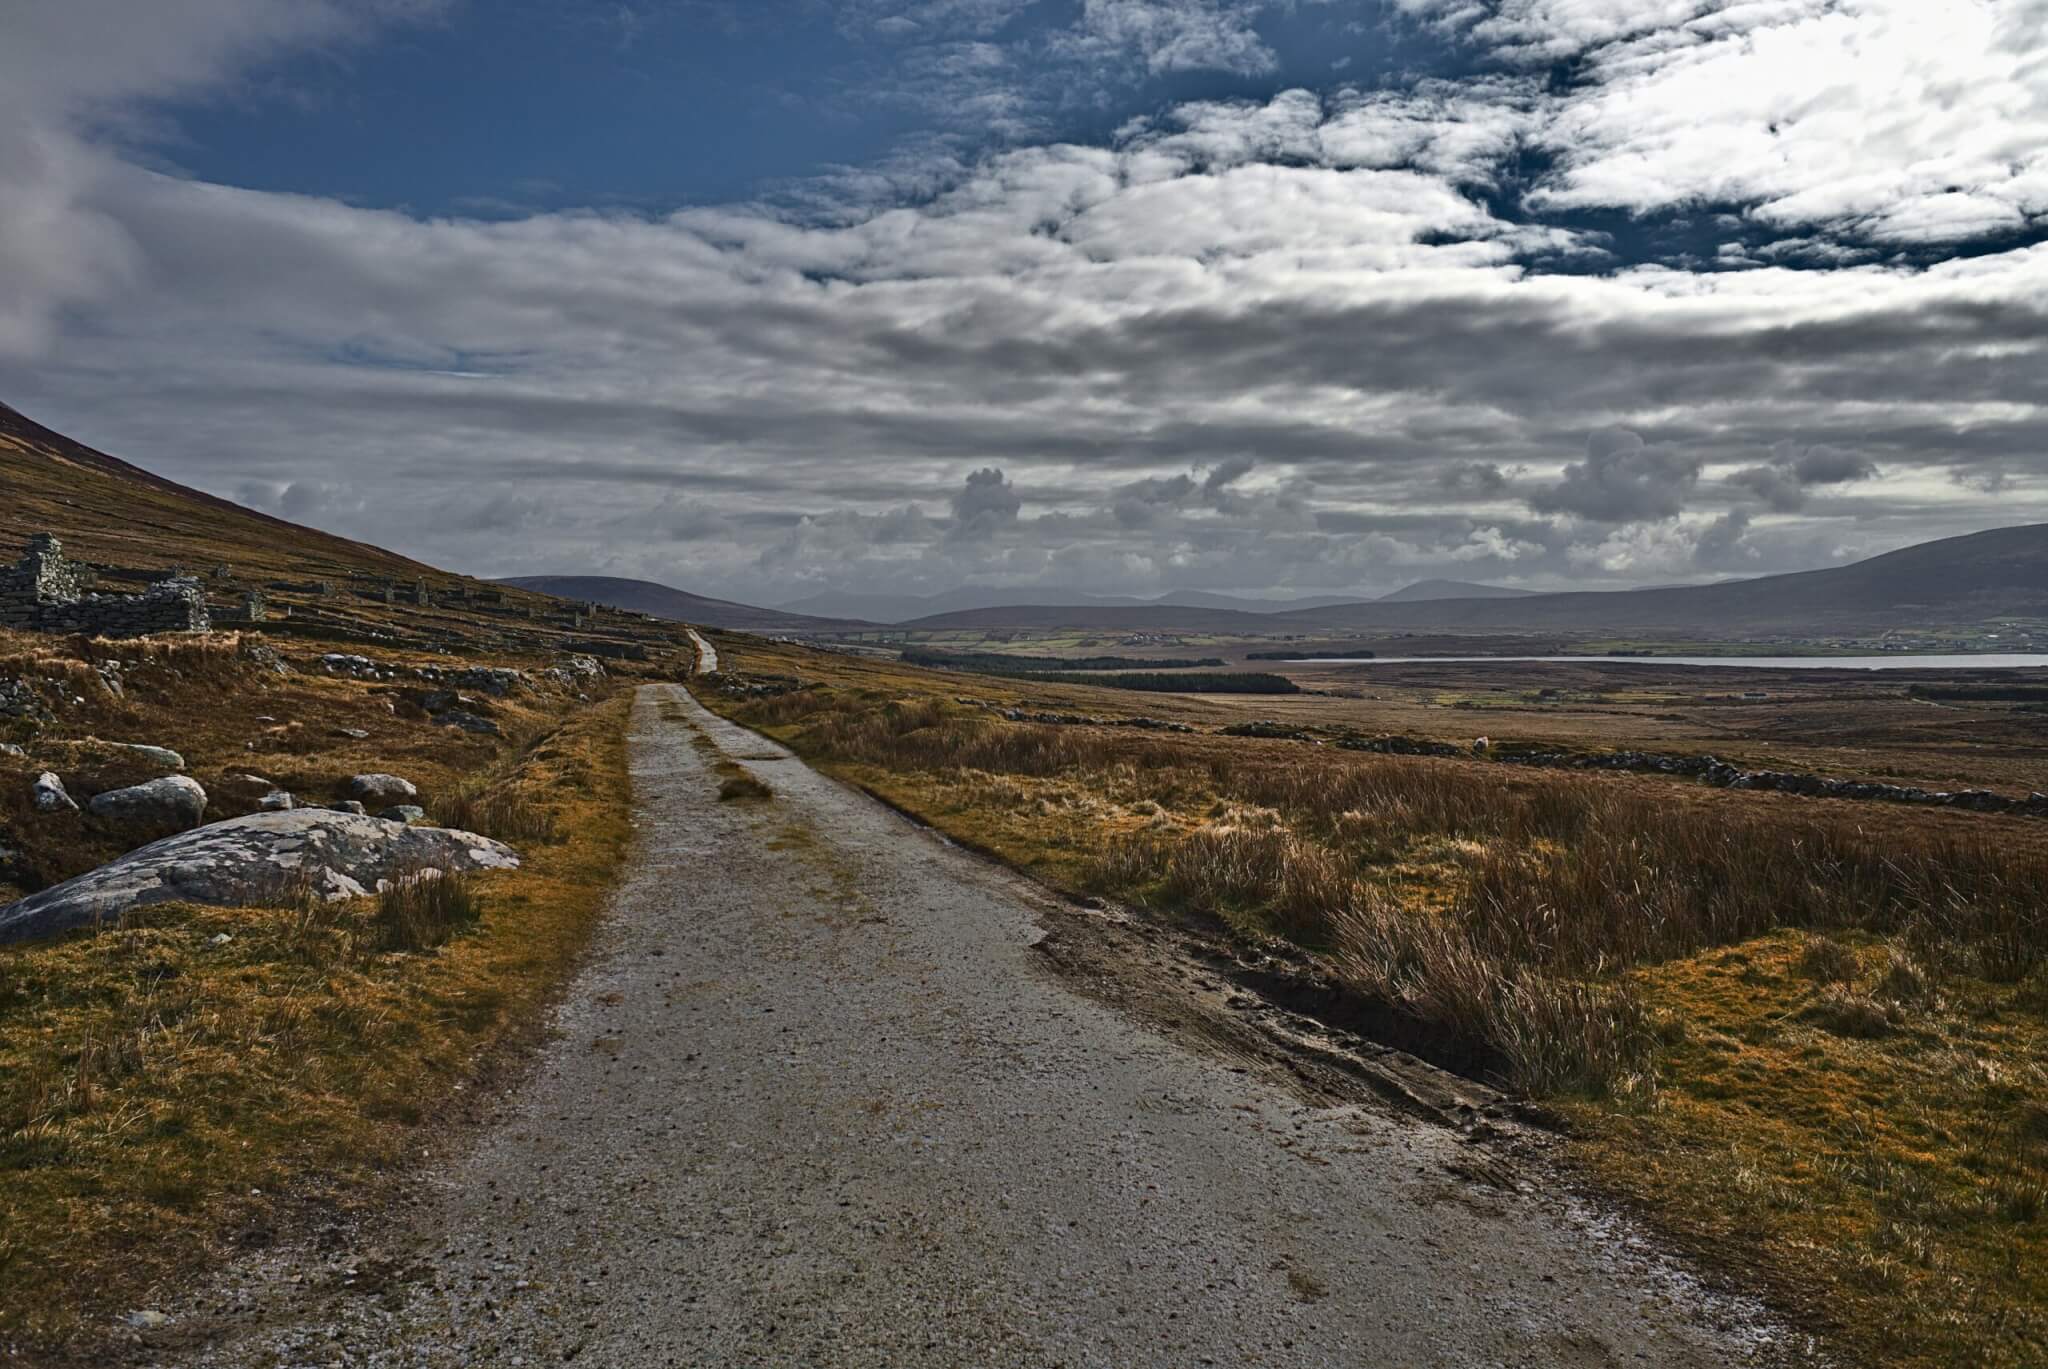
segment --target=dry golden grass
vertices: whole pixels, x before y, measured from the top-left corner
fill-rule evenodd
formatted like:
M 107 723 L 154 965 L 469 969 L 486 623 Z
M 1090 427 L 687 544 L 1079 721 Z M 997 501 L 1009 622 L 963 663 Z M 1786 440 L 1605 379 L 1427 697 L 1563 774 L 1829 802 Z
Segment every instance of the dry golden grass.
M 801 676 L 814 687 L 754 700 L 706 693 L 706 702 L 972 844 L 1059 885 L 1220 918 L 1247 938 L 1282 937 L 1315 953 L 1353 992 L 1411 1015 L 1446 1062 L 1548 1100 L 1570 1129 L 1574 1159 L 1711 1257 L 1753 1274 L 1860 1363 L 2016 1366 L 2048 1362 L 2048 966 L 2041 888 L 2048 888 L 2048 850 L 2033 824 L 1722 792 L 1633 777 L 1509 772 L 1482 763 L 1357 755 L 1293 744 L 1009 722 L 953 696 L 993 697 L 991 683 L 779 647 L 735 645 L 727 670 Z
M 219 1248 L 225 1233 L 264 1221 L 276 1194 L 358 1185 L 401 1160 L 421 1127 L 503 1045 L 530 1027 L 581 951 L 630 836 L 623 725 L 630 694 L 621 691 L 491 764 L 466 790 L 480 811 L 532 813 L 518 821 L 555 832 L 555 840 L 523 844 L 524 868 L 475 878 L 430 880 L 361 906 L 319 904 L 283 889 L 271 909 L 154 908 L 104 935 L 0 950 L 0 1332 L 49 1346 Z

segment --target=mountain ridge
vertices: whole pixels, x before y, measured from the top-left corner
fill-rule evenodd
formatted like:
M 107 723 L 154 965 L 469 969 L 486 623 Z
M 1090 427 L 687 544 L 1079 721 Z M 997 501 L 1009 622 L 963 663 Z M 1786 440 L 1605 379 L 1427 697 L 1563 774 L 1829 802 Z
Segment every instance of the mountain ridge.
M 942 614 L 901 624 L 912 630 L 1073 627 L 1100 630 L 1252 633 L 1387 630 L 1461 630 L 1495 632 L 1613 631 L 1701 635 L 1735 640 L 1770 635 L 1828 634 L 1969 625 L 2014 616 L 2048 618 L 2048 523 L 1996 528 L 1904 547 L 1847 565 L 1706 584 L 1629 590 L 1499 593 L 1473 597 L 1399 597 L 1267 614 L 1159 607 L 1085 610 L 1030 606 Z
M 693 594 L 658 582 L 622 577 L 583 575 L 534 575 L 501 578 L 498 583 L 574 601 L 586 601 L 697 626 L 748 632 L 807 632 L 859 630 L 875 626 L 862 621 L 792 613 Z

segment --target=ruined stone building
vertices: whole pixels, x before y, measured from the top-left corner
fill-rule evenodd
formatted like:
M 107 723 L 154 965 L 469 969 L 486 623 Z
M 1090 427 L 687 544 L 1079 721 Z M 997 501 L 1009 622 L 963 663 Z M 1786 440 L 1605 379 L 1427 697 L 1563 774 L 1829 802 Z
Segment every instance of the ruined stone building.
M 92 567 L 66 559 L 59 539 L 47 533 L 30 537 L 25 557 L 11 566 L 0 565 L 0 627 L 22 630 L 123 637 L 165 632 L 209 631 L 210 625 L 205 596 L 197 579 L 176 576 L 158 581 L 139 594 L 105 594 L 94 592 L 98 577 Z

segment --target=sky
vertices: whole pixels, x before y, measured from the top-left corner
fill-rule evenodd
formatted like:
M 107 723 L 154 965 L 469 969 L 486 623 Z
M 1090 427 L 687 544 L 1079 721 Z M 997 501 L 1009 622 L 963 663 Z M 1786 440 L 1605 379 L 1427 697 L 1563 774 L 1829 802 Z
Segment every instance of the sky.
M 479 575 L 598 572 L 767 604 L 828 590 L 929 594 L 968 584 L 1146 594 L 1190 587 L 1269 596 L 1381 592 L 1437 575 L 1538 588 L 1615 588 L 1815 568 L 1938 537 L 2048 516 L 2048 0 L 305 0 L 0 0 L 0 400 L 87 443 L 253 507 Z

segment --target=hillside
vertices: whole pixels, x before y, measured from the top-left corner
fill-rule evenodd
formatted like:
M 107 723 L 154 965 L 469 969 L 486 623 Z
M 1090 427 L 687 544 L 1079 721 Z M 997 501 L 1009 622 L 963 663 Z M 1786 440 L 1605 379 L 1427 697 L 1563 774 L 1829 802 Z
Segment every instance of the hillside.
M 1375 603 L 1421 602 L 1452 599 L 1505 599 L 1530 597 L 1539 592 L 1500 586 L 1442 579 L 1429 579 L 1414 583 L 1380 597 Z
M 671 621 L 730 630 L 762 633 L 849 630 L 870 625 L 860 621 L 785 612 L 695 595 L 656 582 L 604 576 L 520 576 L 497 582 L 574 602 L 590 602 Z
M 452 647 L 501 654 L 546 654 L 604 639 L 658 649 L 673 646 L 673 630 L 616 615 L 591 620 L 554 598 L 442 571 L 387 550 L 294 524 L 182 485 L 75 441 L 0 404 L 0 565 L 14 562 L 30 535 L 49 532 L 61 539 L 67 557 L 99 566 L 107 591 L 129 591 L 174 568 L 200 577 L 217 621 L 225 621 L 248 591 L 261 591 L 270 602 L 267 635 L 333 643 Z M 414 602 L 420 585 L 426 588 L 425 602 Z
M 303 576 L 366 573 L 406 578 L 439 572 L 395 553 L 290 523 L 176 483 L 63 436 L 0 403 L 0 551 L 0 559 L 12 560 L 29 534 L 55 532 L 74 557 L 115 566 L 208 568 L 232 548 L 239 563 L 268 574 Z
M 2048 524 L 1998 529 L 1917 545 L 1842 567 L 1707 585 L 1630 591 L 1545 594 L 1507 600 L 1470 598 L 1359 605 L 1284 614 L 1282 620 L 1308 628 L 1342 629 L 1437 628 L 1509 630 L 1657 631 L 1735 637 L 1781 634 L 1959 626 L 2013 616 L 2048 616 Z

